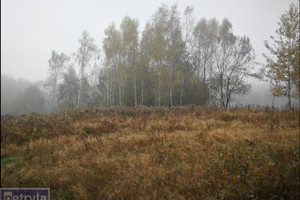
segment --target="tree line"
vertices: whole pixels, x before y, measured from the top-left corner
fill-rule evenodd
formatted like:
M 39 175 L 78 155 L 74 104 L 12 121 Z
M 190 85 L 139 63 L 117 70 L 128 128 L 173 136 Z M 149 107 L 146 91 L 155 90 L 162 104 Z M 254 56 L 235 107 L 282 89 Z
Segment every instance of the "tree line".
M 294 95 L 300 95 L 294 88 L 299 88 L 299 34 L 298 30 L 299 24 L 299 9 L 292 4 L 289 11 L 280 18 L 281 22 L 278 32 L 280 40 L 275 40 L 277 46 L 273 48 L 266 42 L 266 46 L 275 57 L 267 57 L 267 64 L 260 73 L 254 73 L 255 53 L 248 37 L 235 35 L 232 30 L 232 23 L 226 18 L 220 22 L 214 18 L 210 19 L 203 18 L 196 22 L 193 13 L 193 7 L 187 7 L 181 16 L 176 5 L 170 6 L 162 5 L 147 22 L 144 29 L 140 34 L 138 21 L 128 16 L 124 17 L 119 27 L 113 22 L 104 30 L 105 36 L 100 49 L 87 31 L 83 31 L 79 43 L 79 49 L 71 55 L 52 51 L 49 61 L 49 69 L 48 78 L 45 85 L 47 110 L 51 112 L 62 110 L 68 110 L 76 108 L 98 106 L 136 106 L 140 105 L 153 106 L 183 106 L 189 104 L 201 105 L 206 104 L 217 105 L 226 110 L 234 96 L 247 94 L 251 88 L 251 84 L 247 81 L 248 77 L 267 78 L 271 83 L 273 95 L 286 95 L 289 99 L 289 107 L 292 90 Z
M 5 75 L 1 75 L 1 114 L 28 114 L 33 112 L 40 113 L 44 112 L 45 104 L 45 95 L 41 89 L 39 89 L 43 87 L 43 81 L 30 82 L 30 81 L 22 79 L 15 79 L 9 76 Z

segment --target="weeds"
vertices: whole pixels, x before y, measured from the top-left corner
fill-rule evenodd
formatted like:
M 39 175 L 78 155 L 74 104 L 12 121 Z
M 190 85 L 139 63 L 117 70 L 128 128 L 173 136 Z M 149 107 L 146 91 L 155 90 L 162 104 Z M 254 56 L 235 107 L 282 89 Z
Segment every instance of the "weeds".
M 15 157 L 8 157 L 10 158 L 5 158 L 1 160 L 1 168 L 4 168 L 13 163 L 15 163 L 19 161 L 19 159 Z
M 209 109 L 192 106 L 190 107 L 158 108 L 139 107 L 135 108 L 102 108 L 77 110 L 67 113 L 44 115 L 28 115 L 16 117 L 8 116 L 1 123 L 1 164 L 1 187 L 51 187 L 51 199 L 299 199 L 299 112 L 281 112 L 266 110 L 251 110 L 247 109 L 224 111 L 214 108 Z

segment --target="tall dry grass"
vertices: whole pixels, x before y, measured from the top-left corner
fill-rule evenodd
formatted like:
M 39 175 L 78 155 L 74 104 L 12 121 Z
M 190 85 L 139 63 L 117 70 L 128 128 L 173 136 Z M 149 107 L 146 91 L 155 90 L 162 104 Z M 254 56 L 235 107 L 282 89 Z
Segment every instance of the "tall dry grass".
M 224 111 L 214 108 L 192 107 L 160 108 L 109 108 L 78 110 L 66 113 L 47 115 L 30 115 L 19 117 L 9 117 L 1 122 L 1 187 L 50 187 L 52 199 L 299 199 L 299 113 L 294 111 L 288 112 L 275 112 L 268 110 L 240 110 Z

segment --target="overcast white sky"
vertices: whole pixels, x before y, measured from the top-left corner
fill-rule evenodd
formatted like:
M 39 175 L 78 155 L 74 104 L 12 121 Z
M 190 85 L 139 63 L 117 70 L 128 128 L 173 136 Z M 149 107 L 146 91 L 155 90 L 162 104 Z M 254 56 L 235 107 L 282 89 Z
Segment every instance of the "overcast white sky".
M 52 50 L 69 54 L 75 51 L 78 47 L 78 40 L 83 30 L 87 30 L 95 40 L 100 48 L 104 35 L 104 30 L 113 20 L 118 27 L 124 16 L 127 15 L 138 20 L 140 24 L 140 33 L 144 28 L 145 22 L 150 19 L 152 15 L 162 4 L 171 5 L 177 2 L 179 11 L 182 13 L 186 6 L 194 6 L 195 19 L 198 21 L 201 17 L 209 18 L 216 17 L 220 22 L 225 16 L 232 22 L 234 33 L 238 35 L 245 35 L 249 36 L 257 55 L 257 61 L 263 62 L 262 52 L 266 52 L 262 41 L 269 39 L 269 35 L 274 35 L 279 17 L 289 8 L 289 4 L 294 0 L 184 0 L 180 1 L 168 0 L 151 0 L 147 1 L 139 0 L 1 0 L 1 74 L 5 74 L 17 78 L 22 77 L 34 81 L 46 78 L 48 66 L 48 61 Z

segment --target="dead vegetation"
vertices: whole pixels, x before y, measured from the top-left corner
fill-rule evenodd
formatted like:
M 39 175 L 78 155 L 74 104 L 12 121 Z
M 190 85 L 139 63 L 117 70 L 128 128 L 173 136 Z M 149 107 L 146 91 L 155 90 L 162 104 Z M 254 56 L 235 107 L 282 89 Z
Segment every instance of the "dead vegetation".
M 159 108 L 140 107 L 136 108 L 109 108 L 78 110 L 67 113 L 44 115 L 29 115 L 18 117 L 9 117 L 1 122 L 1 187 L 50 187 L 52 199 L 299 199 L 299 113 L 294 111 L 286 112 L 273 112 L 269 110 L 241 110 L 224 111 L 214 108 L 191 107 Z

